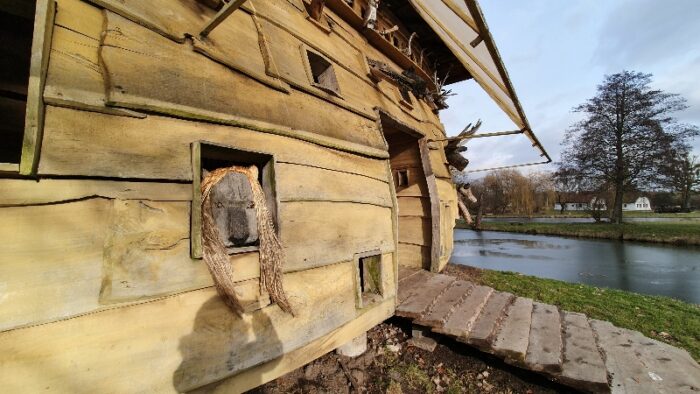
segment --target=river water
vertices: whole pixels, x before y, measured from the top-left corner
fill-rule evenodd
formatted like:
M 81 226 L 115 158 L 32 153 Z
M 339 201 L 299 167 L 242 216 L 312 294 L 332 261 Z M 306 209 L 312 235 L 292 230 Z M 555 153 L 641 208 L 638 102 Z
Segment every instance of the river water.
M 554 217 L 534 217 L 530 218 L 526 217 L 484 217 L 482 221 L 487 222 L 526 223 L 593 223 L 595 219 L 586 217 L 580 218 Z M 629 218 L 623 218 L 623 222 L 627 223 L 646 222 L 700 222 L 700 218 L 692 217 L 688 218 L 680 217 L 674 218 L 652 217 L 633 217 Z M 603 218 L 603 221 L 607 221 L 608 219 Z
M 488 231 L 476 232 L 471 230 L 455 229 L 455 247 L 450 262 L 494 270 L 518 272 L 529 275 L 603 287 L 613 288 L 654 295 L 662 295 L 700 304 L 700 247 L 690 246 L 677 246 L 609 240 L 597 240 Z

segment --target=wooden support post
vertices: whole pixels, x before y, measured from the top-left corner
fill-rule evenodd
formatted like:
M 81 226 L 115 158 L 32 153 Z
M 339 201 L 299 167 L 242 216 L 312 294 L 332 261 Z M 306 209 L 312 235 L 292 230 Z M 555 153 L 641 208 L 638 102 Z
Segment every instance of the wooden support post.
M 470 42 L 470 46 L 474 48 L 477 46 L 482 42 L 483 42 L 483 37 L 482 35 L 478 35 L 474 40 Z
M 38 0 L 36 6 L 31 54 L 25 123 L 25 128 L 19 172 L 23 175 L 32 175 L 36 173 L 38 164 L 42 139 L 45 107 L 43 99 L 43 93 L 47 70 L 56 8 L 54 0 Z
M 221 9 L 205 26 L 200 33 L 200 37 L 205 37 L 212 31 L 229 16 L 235 11 L 243 5 L 247 0 L 233 0 L 228 3 L 224 5 Z

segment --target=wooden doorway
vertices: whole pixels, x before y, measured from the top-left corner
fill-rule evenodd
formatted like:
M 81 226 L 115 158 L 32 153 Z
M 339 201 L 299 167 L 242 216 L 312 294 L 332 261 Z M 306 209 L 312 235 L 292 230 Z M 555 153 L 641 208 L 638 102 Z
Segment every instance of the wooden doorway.
M 382 114 L 381 119 L 384 136 L 388 144 L 391 170 L 397 198 L 398 208 L 398 264 L 428 270 L 432 269 L 433 236 L 432 231 L 434 219 L 432 212 L 432 200 L 429 186 L 426 175 L 426 169 L 430 169 L 430 162 L 426 163 L 421 152 L 422 136 L 414 132 Z

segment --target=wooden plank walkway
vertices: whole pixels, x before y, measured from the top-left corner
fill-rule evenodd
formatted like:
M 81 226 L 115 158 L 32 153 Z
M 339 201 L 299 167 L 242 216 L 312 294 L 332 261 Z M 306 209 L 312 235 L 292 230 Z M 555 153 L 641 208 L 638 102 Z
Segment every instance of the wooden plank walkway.
M 411 319 L 414 324 L 451 337 L 502 358 L 509 364 L 540 373 L 557 382 L 587 392 L 640 393 L 700 393 L 700 367 L 686 351 L 646 337 L 639 332 L 618 328 L 607 322 L 590 319 L 583 314 L 558 310 L 556 306 L 537 302 L 441 274 L 436 274 L 400 266 L 397 315 Z

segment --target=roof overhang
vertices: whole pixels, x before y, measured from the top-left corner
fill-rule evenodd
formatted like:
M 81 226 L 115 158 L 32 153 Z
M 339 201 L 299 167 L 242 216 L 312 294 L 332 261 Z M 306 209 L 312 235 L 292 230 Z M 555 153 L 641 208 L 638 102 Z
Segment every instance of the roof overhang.
M 482 12 L 476 0 L 409 0 L 413 6 L 420 15 L 430 26 L 467 70 L 473 78 L 526 136 L 539 151 L 543 159 L 542 164 L 551 162 L 549 155 L 534 134 L 524 113 L 497 48 L 486 23 Z

